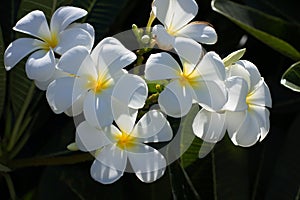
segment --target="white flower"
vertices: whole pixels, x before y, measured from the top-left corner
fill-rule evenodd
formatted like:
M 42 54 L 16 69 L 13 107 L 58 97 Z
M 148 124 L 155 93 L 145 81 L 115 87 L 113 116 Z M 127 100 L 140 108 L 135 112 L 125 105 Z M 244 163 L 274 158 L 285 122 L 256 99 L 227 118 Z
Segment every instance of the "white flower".
M 193 130 L 195 134 L 206 142 L 215 143 L 222 139 L 227 129 L 229 136 L 234 144 L 245 147 L 251 146 L 259 140 L 261 141 L 265 138 L 269 131 L 270 126 L 269 121 L 269 110 L 265 107 L 271 107 L 271 99 L 270 92 L 265 82 L 255 65 L 248 61 L 244 60 L 240 60 L 227 68 L 227 78 L 226 83 L 228 90 L 228 101 L 225 105 L 222 112 L 211 112 L 204 109 L 200 110 L 200 111 L 195 118 L 193 124 Z
M 172 130 L 167 120 L 159 111 L 151 110 L 140 119 L 134 127 L 135 117 L 134 119 L 126 115 L 116 120 L 117 127 L 113 125 L 102 129 L 93 127 L 85 121 L 80 124 L 77 128 L 76 135 L 76 143 L 80 150 L 90 152 L 94 152 L 96 158 L 91 167 L 91 175 L 95 180 L 104 184 L 109 184 L 114 182 L 122 176 L 126 168 L 127 160 L 129 161 L 134 172 L 139 179 L 144 182 L 152 182 L 163 176 L 166 165 L 166 160 L 160 152 L 144 143 L 153 142 L 162 142 L 172 140 Z
M 152 6 L 152 10 L 154 14 L 157 18 L 164 26 L 160 25 L 155 25 L 152 32 L 156 37 L 156 41 L 161 49 L 168 50 L 174 47 L 174 37 L 183 37 L 203 43 L 208 44 L 214 44 L 217 40 L 217 35 L 214 29 L 208 23 L 194 21 L 196 22 L 189 23 L 196 15 L 198 11 L 198 7 L 197 3 L 193 0 L 154 0 Z
M 83 109 L 85 119 L 95 126 L 105 126 L 110 125 L 113 121 L 112 105 L 111 100 L 114 90 L 117 90 L 114 98 L 119 101 L 127 107 L 134 109 L 138 109 L 142 107 L 147 96 L 147 86 L 144 80 L 138 76 L 126 74 L 126 71 L 122 69 L 130 64 L 136 59 L 136 55 L 127 49 L 115 38 L 109 37 L 101 41 L 90 54 L 88 49 L 80 46 L 72 48 L 62 56 L 58 64 L 58 68 L 65 72 L 72 74 L 71 76 L 59 78 L 50 83 L 47 90 L 46 95 L 49 105 L 55 113 L 59 113 L 66 112 L 75 114 L 79 114 Z M 119 79 L 123 82 L 116 84 Z M 136 96 L 139 98 L 134 98 Z
M 175 59 L 169 54 L 164 52 L 162 53 L 153 54 L 147 59 L 145 70 L 145 78 L 149 80 L 155 80 L 170 79 L 170 82 L 159 95 L 158 102 L 162 110 L 168 115 L 174 117 L 182 117 L 188 113 L 194 100 L 204 107 L 211 110 L 220 110 L 226 102 L 227 96 L 224 82 L 225 76 L 225 68 L 221 59 L 215 52 L 209 52 L 203 56 L 203 58 L 199 61 L 201 53 L 196 50 L 196 54 L 193 50 L 198 48 L 186 48 L 185 56 L 189 54 L 190 59 L 182 59 L 183 70 Z M 193 60 L 193 62 L 188 62 L 185 60 Z M 189 47 L 195 47 L 194 45 Z
M 4 56 L 4 61 L 6 70 L 9 70 L 15 66 L 18 62 L 29 54 L 31 54 L 26 63 L 26 71 L 28 78 L 39 81 L 45 81 L 51 79 L 55 72 L 55 53 L 61 55 L 69 49 L 76 46 L 80 45 L 84 46 L 90 50 L 92 48 L 94 40 L 94 30 L 92 26 L 88 24 L 70 24 L 88 13 L 84 10 L 76 7 L 67 6 L 65 7 L 61 7 L 55 11 L 51 19 L 50 26 L 49 27 L 44 13 L 38 10 L 32 11 L 18 21 L 13 29 L 20 32 L 33 36 L 35 38 L 20 38 L 11 43 L 6 50 Z

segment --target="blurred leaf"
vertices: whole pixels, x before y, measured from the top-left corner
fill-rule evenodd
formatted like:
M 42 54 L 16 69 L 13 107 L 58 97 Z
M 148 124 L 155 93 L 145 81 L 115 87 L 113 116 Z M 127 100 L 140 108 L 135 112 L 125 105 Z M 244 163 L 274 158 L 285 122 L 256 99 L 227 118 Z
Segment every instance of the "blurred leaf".
M 300 115 L 298 114 L 289 129 L 288 133 L 286 140 L 282 140 L 283 146 L 278 156 L 278 160 L 277 160 L 274 172 L 271 177 L 270 185 L 266 193 L 266 199 L 270 200 L 275 199 L 299 199 L 300 181 L 300 173 L 299 175 L 300 167 L 300 155 L 299 146 L 300 136 L 299 131 Z
M 5 51 L 3 39 L 1 27 L 0 28 L 0 118 L 1 118 L 3 111 L 5 102 L 6 94 L 6 71 L 4 65 L 4 58 L 3 60 L 4 51 Z
M 82 20 L 89 23 L 94 27 L 96 35 L 95 36 L 96 42 L 97 42 L 103 38 L 108 32 L 111 25 L 119 14 L 120 14 L 122 10 L 128 1 L 129 0 L 88 0 L 84 1 L 80 0 L 74 0 L 73 4 L 76 6 L 80 7 L 88 11 L 88 15 Z
M 235 146 L 226 134 L 226 135 L 221 142 L 217 143 L 211 153 L 212 159 L 212 165 L 214 185 L 214 195 L 215 199 L 230 200 L 245 200 L 250 199 L 249 184 L 248 158 L 247 149 Z
M 0 172 L 10 172 L 11 170 L 11 169 L 4 165 L 0 163 Z
M 300 26 L 296 24 L 292 24 L 285 21 L 281 19 L 264 13 L 258 10 L 226 0 L 212 0 L 212 6 L 213 10 L 225 16 L 238 25 L 253 36 L 274 49 L 286 56 L 290 57 L 291 59 L 298 60 L 300 59 L 300 52 L 295 48 L 299 48 L 300 41 L 299 37 L 300 31 Z
M 290 67 L 289 67 L 283 75 L 281 79 L 281 84 L 282 84 L 288 88 L 294 90 L 292 91 L 300 92 L 300 61 L 296 63 L 295 63 Z
M 200 197 L 198 193 L 194 187 L 192 182 L 189 177 L 187 173 L 184 169 L 180 164 L 180 163 L 176 161 L 170 165 L 169 166 L 169 174 L 172 187 L 173 199 L 177 200 L 195 200 L 200 199 Z
M 199 150 L 201 146 L 202 142 L 200 139 L 196 138 L 193 132 L 192 127 L 193 121 L 199 110 L 199 106 L 196 104 L 194 104 L 188 114 L 182 119 L 178 132 L 182 133 L 181 134 L 180 143 L 181 159 L 181 163 L 184 168 L 188 167 L 190 165 L 194 162 L 199 159 L 198 154 Z

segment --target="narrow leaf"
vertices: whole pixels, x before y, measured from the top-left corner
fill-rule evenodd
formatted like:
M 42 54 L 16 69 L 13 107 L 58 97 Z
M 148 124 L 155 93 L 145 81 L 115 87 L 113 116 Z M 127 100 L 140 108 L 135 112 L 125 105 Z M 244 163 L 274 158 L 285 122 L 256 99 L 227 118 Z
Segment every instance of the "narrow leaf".
M 276 50 L 282 54 L 291 58 L 291 59 L 298 60 L 300 59 L 300 54 L 296 47 L 299 48 L 299 46 L 294 46 L 299 44 L 299 37 L 298 37 L 300 29 L 299 25 L 295 24 L 291 24 L 279 18 L 274 17 L 266 14 L 250 7 L 238 4 L 231 1 L 219 0 L 212 0 L 212 6 L 213 10 L 223 15 L 252 35 L 262 42 Z
M 4 165 L 0 163 L 0 172 L 10 172 L 11 170 L 11 169 Z
M 295 63 L 290 67 L 289 67 L 283 75 L 281 79 L 281 84 L 294 91 L 299 92 L 300 92 L 300 61 L 296 63 Z
M 238 62 L 236 61 L 240 60 L 245 53 L 246 51 L 245 47 L 244 49 L 236 50 L 238 51 L 233 52 L 224 58 L 223 60 L 225 67 L 229 66 L 233 63 Z

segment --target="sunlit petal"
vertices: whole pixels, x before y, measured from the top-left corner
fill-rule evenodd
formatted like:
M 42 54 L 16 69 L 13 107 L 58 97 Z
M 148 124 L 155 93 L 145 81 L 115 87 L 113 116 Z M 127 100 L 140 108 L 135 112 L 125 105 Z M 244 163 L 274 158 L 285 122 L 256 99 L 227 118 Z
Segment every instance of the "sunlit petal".
M 226 130 L 225 121 L 225 114 L 221 114 L 214 112 L 210 112 L 204 109 L 201 109 L 197 114 L 194 120 L 192 125 L 194 134 L 206 142 L 212 143 L 216 143 L 222 139 L 224 135 Z
M 255 89 L 257 84 L 259 83 L 261 79 L 261 75 L 257 68 L 254 64 L 249 61 L 245 60 L 240 60 L 236 62 L 236 64 L 241 65 L 249 72 L 250 76 L 250 80 L 251 86 L 250 84 L 249 90 L 251 91 Z
M 82 151 L 89 152 L 99 149 L 106 145 L 111 144 L 111 141 L 106 137 L 104 132 L 103 132 L 99 129 L 97 129 L 91 126 L 87 121 L 84 121 L 78 125 L 76 129 L 76 136 L 75 140 L 78 148 Z
M 70 24 L 76 20 L 80 18 L 81 18 L 87 14 L 87 11 L 84 10 L 80 8 L 69 6 L 64 6 L 59 8 L 54 12 L 54 13 L 51 19 L 50 26 L 52 32 L 58 33 L 63 30 Z
M 162 154 L 160 152 L 153 148 L 147 145 L 141 144 L 136 143 L 133 151 L 128 151 L 128 157 L 131 165 L 134 171 L 139 179 L 144 182 L 152 182 L 156 180 L 162 176 L 163 175 L 163 171 L 159 171 L 166 168 L 166 161 Z M 144 173 L 148 173 L 148 177 L 146 174 Z
M 111 99 L 110 95 L 102 94 L 94 94 L 96 93 L 89 91 L 85 98 L 83 109 L 85 118 L 90 124 L 96 127 L 101 127 L 111 125 L 113 121 L 113 117 L 111 105 Z
M 36 86 L 41 90 L 45 91 L 50 83 L 54 80 L 59 78 L 69 76 L 69 74 L 60 70 L 56 69 L 55 70 L 53 74 L 50 78 L 50 79 L 43 81 L 34 80 Z
M 88 32 L 91 36 L 93 39 L 95 36 L 95 31 L 93 26 L 88 23 L 73 23 L 69 25 L 67 29 L 78 28 L 80 28 Z
M 174 44 L 174 40 L 175 38 L 168 33 L 165 28 L 161 25 L 156 25 L 152 28 L 152 32 L 155 36 L 155 40 L 159 48 L 163 50 L 168 50 L 172 49 Z
M 200 62 L 197 67 L 198 72 L 200 73 L 203 79 L 208 80 L 225 80 L 226 73 L 225 72 L 225 67 L 223 62 L 219 55 L 214 52 L 209 52 L 205 54 Z
M 198 7 L 197 3 L 193 0 L 179 0 L 173 1 L 175 0 L 154 0 L 152 5 L 152 9 L 154 13 L 158 19 L 160 21 L 167 27 L 171 30 L 172 30 L 176 31 L 181 28 L 193 19 L 196 15 L 198 11 Z
M 92 165 L 90 171 L 91 177 L 95 180 L 103 184 L 109 184 L 113 183 L 119 179 L 120 179 L 124 172 L 124 171 L 117 170 L 108 166 L 107 166 L 96 160 L 95 160 Z
M 187 63 L 192 63 L 194 67 L 198 64 L 203 53 L 201 45 L 192 39 L 188 38 L 180 37 L 176 37 L 175 40 L 174 44 L 174 48 L 179 56 L 182 62 L 182 63 L 189 62 Z M 191 73 L 191 71 L 188 71 L 187 74 Z
M 121 171 L 123 172 L 125 169 L 127 161 L 127 152 L 121 149 L 116 145 L 118 144 L 110 144 L 112 145 L 107 145 L 98 152 L 97 151 L 96 159 L 103 164 L 112 168 L 116 170 Z
M 169 122 L 167 121 L 165 121 L 165 123 L 163 127 L 159 130 L 159 132 L 152 136 L 147 138 L 139 138 L 138 140 L 141 142 L 146 143 L 150 143 L 155 142 L 153 143 L 160 142 L 165 142 L 170 141 L 173 137 L 173 131 L 171 127 Z
M 20 38 L 14 41 L 15 42 L 10 43 L 6 50 L 4 54 L 4 62 L 5 68 L 6 70 L 10 70 L 12 68 L 22 59 L 30 53 L 40 48 L 39 46 L 43 44 L 43 42 L 39 40 L 35 39 L 27 38 Z
M 247 83 L 243 78 L 239 77 L 231 77 L 226 80 L 226 86 L 228 90 L 228 99 L 223 109 L 225 110 L 236 111 L 243 111 L 247 109 L 248 107 L 246 103 L 246 98 L 248 94 L 248 87 Z
M 18 21 L 13 29 L 17 31 L 31 35 L 37 37 L 41 39 L 48 38 L 50 38 L 50 32 L 48 24 L 45 16 L 43 12 L 38 10 L 34 10 L 26 15 Z
M 258 87 L 256 89 L 249 94 L 247 99 L 249 102 L 250 103 L 254 105 L 263 106 L 272 107 L 272 101 L 270 91 L 266 83 L 262 80 Z
M 46 94 L 47 100 L 50 106 L 55 113 L 61 113 L 68 109 L 73 103 L 75 101 L 82 95 L 86 92 L 85 91 L 80 89 L 80 88 L 76 89 L 76 87 L 74 90 L 74 83 L 75 81 L 73 77 L 65 77 L 54 80 L 50 83 L 46 92 Z
M 145 72 L 145 78 L 149 80 L 159 80 L 177 78 L 179 77 L 179 75 L 182 71 L 179 65 L 175 59 L 169 54 L 167 53 L 163 52 L 161 53 L 151 54 L 146 63 Z
M 26 73 L 29 79 L 31 79 L 41 81 L 50 79 L 53 75 L 55 70 L 56 61 L 52 50 L 49 51 L 39 50 L 30 55 L 26 63 Z
M 143 107 L 148 96 L 148 88 L 146 82 L 139 76 L 131 74 L 124 74 L 118 81 L 114 87 L 112 96 L 125 104 L 127 104 L 130 108 L 137 109 L 138 109 Z
M 159 106 L 161 107 L 162 111 L 166 113 L 168 115 L 174 117 L 181 117 L 187 114 L 189 111 L 192 105 L 192 92 L 193 94 L 192 88 L 187 85 L 183 86 L 182 86 L 178 80 L 172 82 L 166 86 L 162 93 L 160 93 L 158 100 Z
M 98 71 L 102 73 L 108 73 L 113 76 L 114 74 L 133 62 L 136 58 L 137 58 L 135 54 L 126 48 L 124 46 L 120 41 L 115 38 L 111 37 L 106 37 L 108 38 L 103 39 L 94 49 L 91 54 L 92 59 L 96 62 L 97 62 Z
M 208 24 L 207 23 L 199 22 L 193 22 L 189 24 L 188 24 L 178 31 L 176 33 L 177 37 L 178 36 L 189 38 L 193 38 L 192 39 L 197 41 L 198 42 L 206 44 L 213 44 L 217 42 L 217 34 L 214 28 Z
M 267 135 L 269 131 L 270 127 L 270 122 L 269 117 L 270 113 L 268 109 L 264 107 L 260 106 L 255 106 L 251 105 L 253 106 L 249 106 L 249 114 L 256 118 L 258 124 L 260 129 L 260 141 L 262 141 Z
M 92 48 L 93 44 L 93 38 L 86 30 L 79 28 L 71 28 L 63 31 L 59 34 L 59 38 L 60 38 L 58 45 L 54 48 L 55 52 L 61 55 L 71 48 L 78 46 L 83 46 L 87 48 L 89 50 Z

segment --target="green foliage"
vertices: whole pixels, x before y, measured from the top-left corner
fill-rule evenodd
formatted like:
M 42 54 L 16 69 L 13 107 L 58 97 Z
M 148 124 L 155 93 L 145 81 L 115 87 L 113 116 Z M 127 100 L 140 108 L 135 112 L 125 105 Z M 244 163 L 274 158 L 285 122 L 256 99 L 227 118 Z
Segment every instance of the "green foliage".
M 1 27 L 0 28 L 0 120 L 4 109 L 6 96 L 6 72 L 4 66 L 4 62 L 3 57 L 5 49 L 3 39 Z
M 292 89 L 293 91 L 300 92 L 300 61 L 294 64 L 286 70 L 286 71 L 283 75 L 281 79 L 281 84 L 282 84 L 288 88 Z
M 212 8 L 219 13 L 223 15 L 235 23 L 253 36 L 261 41 L 284 55 L 296 60 L 300 59 L 299 47 L 299 43 L 300 25 L 291 23 L 274 16 L 266 14 L 256 9 L 243 5 L 238 4 L 231 1 L 225 0 L 212 0 Z

